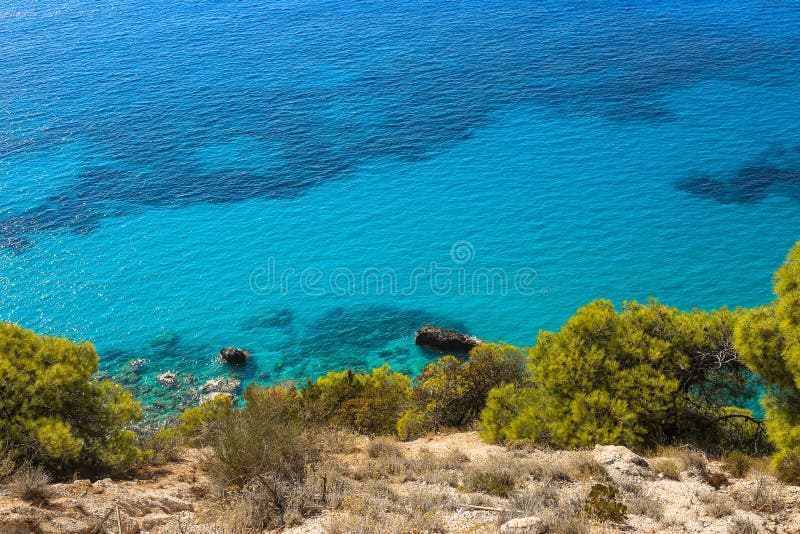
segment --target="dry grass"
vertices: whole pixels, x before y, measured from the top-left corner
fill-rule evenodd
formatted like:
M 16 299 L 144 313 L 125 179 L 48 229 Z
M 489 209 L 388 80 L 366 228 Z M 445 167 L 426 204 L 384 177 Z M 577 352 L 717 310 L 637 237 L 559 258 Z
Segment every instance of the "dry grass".
M 680 476 L 682 469 L 680 462 L 674 458 L 656 458 L 649 463 L 656 474 L 661 475 L 665 478 L 676 481 L 680 480 Z
M 778 482 L 772 477 L 763 473 L 757 473 L 751 483 L 733 494 L 733 497 L 739 505 L 747 509 L 763 513 L 775 513 L 781 511 L 784 507 L 785 503 L 782 488 Z
M 9 494 L 14 497 L 30 502 L 42 501 L 47 499 L 50 493 L 49 490 L 50 476 L 40 467 L 33 467 L 29 465 L 24 465 L 15 471 L 11 477 L 8 486 Z
M 736 478 L 744 478 L 749 472 L 753 465 L 753 458 L 750 456 L 739 451 L 732 451 L 723 457 L 723 468 L 732 476 Z
M 787 452 L 778 453 L 774 466 L 775 476 L 783 483 L 794 485 L 800 485 L 800 451 Z
M 569 458 L 565 460 L 566 463 L 565 470 L 569 478 L 576 481 L 591 481 L 601 483 L 609 482 L 610 478 L 606 469 L 595 460 L 589 451 L 580 451 L 571 454 Z
M 660 447 L 657 451 L 656 457 L 666 458 L 670 458 L 678 462 L 681 470 L 686 470 L 690 469 L 696 472 L 701 472 L 708 469 L 708 463 L 704 454 L 698 450 L 687 447 Z
M 624 499 L 624 503 L 626 504 L 628 513 L 647 517 L 656 521 L 662 521 L 664 513 L 664 505 L 659 499 L 640 487 L 626 488 Z
M 401 449 L 397 442 L 393 438 L 382 436 L 369 441 L 366 446 L 366 453 L 369 458 L 384 458 L 389 457 L 402 458 L 403 454 Z
M 734 513 L 735 509 L 734 503 L 726 496 L 713 492 L 710 492 L 698 495 L 699 500 L 704 504 L 704 511 L 709 516 L 717 519 L 728 516 Z
M 509 506 L 514 510 L 513 517 L 519 517 L 535 515 L 542 519 L 548 533 L 563 534 L 588 534 L 591 530 L 591 521 L 583 512 L 586 495 L 580 490 L 557 489 L 554 485 L 545 482 L 535 484 L 514 496 Z M 504 520 L 509 519 L 513 516 L 505 516 Z
M 736 517 L 732 521 L 728 530 L 728 534 L 759 534 L 761 531 L 756 523 L 750 519 L 745 517 Z
M 537 462 L 529 461 L 526 470 L 534 480 L 553 482 L 572 482 L 572 474 L 577 470 L 570 467 L 570 463 L 568 459 L 560 458 L 559 459 L 545 462 Z
M 1 484 L 8 480 L 13 474 L 17 467 L 9 446 L 5 444 L 0 443 L 0 484 Z
M 464 485 L 470 490 L 505 498 L 509 497 L 516 484 L 519 472 L 513 459 L 505 456 L 492 456 L 480 463 L 469 467 L 464 474 Z

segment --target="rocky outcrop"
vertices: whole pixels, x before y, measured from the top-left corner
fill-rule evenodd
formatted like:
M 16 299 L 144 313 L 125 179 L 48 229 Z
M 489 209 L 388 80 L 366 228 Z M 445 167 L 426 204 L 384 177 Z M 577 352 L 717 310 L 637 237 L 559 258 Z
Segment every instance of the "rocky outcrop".
M 652 475 L 652 471 L 646 459 L 640 456 L 623 446 L 603 445 L 596 445 L 592 453 L 593 459 L 599 464 L 604 467 L 606 471 L 613 480 L 618 483 L 622 483 L 633 477 L 634 478 L 648 477 Z
M 452 330 L 445 329 L 431 325 L 425 325 L 415 334 L 415 343 L 421 346 L 441 351 L 447 352 L 466 353 L 476 346 L 486 342 L 478 338 Z
M 166 371 L 168 372 L 163 373 L 157 377 L 157 380 L 165 387 L 169 388 L 173 387 L 177 385 L 177 375 L 170 371 Z
M 216 399 L 217 397 L 224 396 L 234 400 L 241 390 L 241 381 L 232 378 L 219 377 L 206 381 L 200 389 L 201 396 L 200 401 L 202 403 Z
M 234 394 L 238 393 L 241 388 L 241 381 L 233 378 L 218 377 L 208 381 L 200 387 L 200 393 L 207 394 L 215 392 Z
M 219 354 L 220 360 L 231 365 L 243 365 L 247 362 L 249 355 L 247 352 L 241 349 L 233 347 L 226 347 L 221 350 Z

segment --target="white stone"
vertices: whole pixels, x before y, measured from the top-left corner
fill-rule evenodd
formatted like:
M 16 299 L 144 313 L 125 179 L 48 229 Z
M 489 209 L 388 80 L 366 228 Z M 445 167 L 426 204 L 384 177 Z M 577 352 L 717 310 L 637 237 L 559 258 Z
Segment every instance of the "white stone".
M 535 516 L 528 516 L 530 517 L 516 518 L 511 520 L 502 525 L 499 532 L 506 533 L 521 533 L 542 534 L 546 532 L 546 526 L 540 518 Z

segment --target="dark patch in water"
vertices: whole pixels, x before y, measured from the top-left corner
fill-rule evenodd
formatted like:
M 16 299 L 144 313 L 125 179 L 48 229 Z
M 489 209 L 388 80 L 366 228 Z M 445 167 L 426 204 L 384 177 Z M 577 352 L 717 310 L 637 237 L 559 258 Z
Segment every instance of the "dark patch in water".
M 249 330 L 257 329 L 280 328 L 286 328 L 292 325 L 295 318 L 293 310 L 285 308 L 273 312 L 257 315 L 249 319 L 242 324 L 242 328 Z
M 0 75 L 0 105 L 36 96 L 53 105 L 41 124 L 30 125 L 14 114 L 0 128 L 0 158 L 59 148 L 74 142 L 88 144 L 96 166 L 78 175 L 58 194 L 41 199 L 38 206 L 0 220 L 0 247 L 24 252 L 31 234 L 60 229 L 84 233 L 94 231 L 105 217 L 135 213 L 153 207 L 177 207 L 198 202 L 227 203 L 248 199 L 294 197 L 323 182 L 345 178 L 351 171 L 377 157 L 418 162 L 472 136 L 498 109 L 531 102 L 566 112 L 623 120 L 662 122 L 672 117 L 656 96 L 673 86 L 687 84 L 772 58 L 780 45 L 751 34 L 746 20 L 739 25 L 654 14 L 644 6 L 610 11 L 606 2 L 586 2 L 570 7 L 561 2 L 448 4 L 439 2 L 390 5 L 376 2 L 295 4 L 290 11 L 273 5 L 252 6 L 242 18 L 240 4 L 214 3 L 201 9 L 174 4 L 155 14 L 147 5 L 135 0 L 115 11 L 81 7 L 80 16 L 64 16 L 66 27 L 39 24 L 36 17 L 20 20 L 15 34 L 40 36 L 1 55 L 12 62 Z M 247 138 L 270 147 L 268 169 L 231 160 L 232 167 L 211 171 L 195 152 L 198 147 L 222 146 L 236 138 Z M 71 46 L 68 35 L 82 35 L 81 53 L 58 61 Z M 198 20 L 188 33 L 182 21 Z M 779 51 L 790 62 L 793 49 Z M 119 30 L 110 39 L 107 27 Z M 121 16 L 131 24 L 118 25 Z
M 709 198 L 723 204 L 752 204 L 760 202 L 772 195 L 784 195 L 800 200 L 800 170 L 769 165 L 751 165 L 741 169 L 734 177 L 728 179 L 699 176 L 677 183 L 677 189 L 699 196 Z
M 420 310 L 412 310 L 383 306 L 374 306 L 362 309 L 337 308 L 329 311 L 311 326 L 306 336 L 290 347 L 283 347 L 281 352 L 286 355 L 277 365 L 271 376 L 280 376 L 289 373 L 294 378 L 315 376 L 330 371 L 351 368 L 362 371 L 367 370 L 374 364 L 369 358 L 379 352 L 381 359 L 407 359 L 409 352 L 405 347 L 386 348 L 392 343 L 413 344 L 413 337 L 417 329 L 426 323 L 433 323 L 456 329 L 464 329 L 464 325 L 457 321 Z

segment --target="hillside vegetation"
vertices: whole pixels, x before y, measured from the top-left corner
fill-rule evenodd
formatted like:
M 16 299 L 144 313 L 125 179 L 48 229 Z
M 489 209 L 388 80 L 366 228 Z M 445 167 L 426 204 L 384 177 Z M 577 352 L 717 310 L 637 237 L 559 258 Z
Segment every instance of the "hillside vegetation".
M 680 311 L 655 301 L 623 303 L 619 309 L 606 299 L 587 303 L 556 332 L 541 332 L 532 349 L 489 343 L 476 346 L 465 359 L 446 355 L 430 363 L 413 379 L 384 366 L 367 372 L 336 370 L 307 383 L 247 387 L 242 406 L 221 395 L 185 412 L 170 425 L 155 432 L 134 434 L 131 425 L 141 417 L 141 405 L 119 385 L 94 378 L 99 359 L 92 346 L 34 334 L 15 325 L 0 324 L 0 481 L 32 487 L 45 485 L 47 477 L 135 475 L 155 464 L 174 461 L 185 447 L 199 447 L 209 451 L 202 468 L 219 505 L 238 512 L 238 526 L 257 530 L 281 527 L 330 507 L 338 474 L 326 471 L 327 459 L 339 452 L 341 433 L 410 440 L 440 432 L 477 429 L 485 441 L 530 451 L 538 448 L 583 449 L 601 445 L 621 445 L 641 453 L 653 453 L 661 447 L 678 446 L 734 459 L 740 466 L 769 454 L 772 464 L 758 464 L 787 484 L 800 484 L 800 243 L 776 274 L 776 301 L 755 310 Z M 460 475 L 458 487 L 478 487 L 505 499 L 516 495 L 518 471 L 497 465 Z M 611 521 L 623 520 L 613 504 L 621 489 L 613 484 L 586 493 L 572 515 L 584 519 L 593 501 L 608 503 L 609 510 L 592 513 Z M 410 468 L 389 442 L 377 440 L 372 454 L 385 460 L 386 476 L 401 476 Z M 761 395 L 765 416 L 759 420 L 744 405 Z M 664 477 L 680 476 L 680 466 L 661 470 Z M 21 494 L 32 502 L 43 497 L 32 490 Z M 695 469 L 702 478 L 713 474 Z

